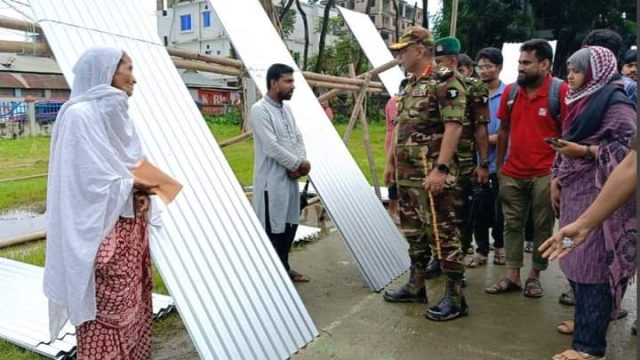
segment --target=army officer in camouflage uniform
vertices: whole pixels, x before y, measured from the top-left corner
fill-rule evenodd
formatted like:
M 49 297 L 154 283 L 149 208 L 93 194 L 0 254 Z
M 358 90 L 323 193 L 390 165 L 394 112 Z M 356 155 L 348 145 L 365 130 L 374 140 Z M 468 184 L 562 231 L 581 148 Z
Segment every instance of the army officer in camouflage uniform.
M 434 39 L 429 31 L 417 25 L 408 29 L 399 42 L 390 46 L 391 50 L 396 51 L 402 65 L 407 72 L 412 74 L 398 102 L 398 116 L 396 120 L 394 148 L 385 171 L 386 184 L 396 183 L 398 188 L 401 228 L 410 245 L 409 252 L 412 264 L 409 282 L 398 289 L 385 292 L 384 297 L 389 302 L 427 302 L 425 283 L 425 268 L 431 256 L 438 256 L 447 277 L 445 295 L 436 305 L 428 308 L 425 317 L 437 321 L 451 320 L 468 314 L 468 307 L 460 286 L 464 275 L 463 256 L 460 246 L 460 232 L 458 219 L 461 215 L 463 201 L 459 184 L 459 168 L 457 163 L 456 152 L 465 115 L 466 96 L 464 87 L 451 69 L 434 64 Z M 434 224 L 429 195 L 433 196 L 436 221 Z M 440 240 L 436 242 L 436 230 Z
M 467 252 L 471 247 L 473 227 L 473 216 L 472 212 L 473 192 L 474 185 L 487 184 L 489 177 L 489 162 L 488 158 L 489 144 L 487 126 L 489 122 L 489 112 L 488 101 L 489 97 L 488 88 L 477 78 L 465 76 L 458 72 L 458 56 L 461 48 L 459 40 L 455 37 L 448 36 L 436 40 L 435 60 L 437 64 L 444 66 L 454 71 L 459 80 L 464 84 L 467 97 L 467 101 L 462 133 L 458 146 L 457 156 L 459 163 L 461 180 L 459 182 L 463 190 L 463 195 L 465 200 L 464 217 L 461 221 L 461 241 L 463 252 Z M 476 152 L 478 153 L 480 161 L 476 163 Z

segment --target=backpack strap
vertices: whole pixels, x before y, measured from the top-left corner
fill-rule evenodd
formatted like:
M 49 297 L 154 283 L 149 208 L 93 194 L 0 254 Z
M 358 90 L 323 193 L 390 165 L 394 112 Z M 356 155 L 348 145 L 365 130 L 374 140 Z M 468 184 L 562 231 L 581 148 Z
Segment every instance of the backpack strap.
M 511 118 L 512 109 L 514 104 L 517 97 L 519 86 L 514 82 L 511 86 L 508 95 L 507 107 L 509 118 Z
M 553 76 L 551 85 L 549 89 L 548 97 L 550 114 L 556 123 L 560 126 L 560 119 L 559 121 L 561 107 L 560 102 L 560 91 L 562 84 L 564 81 L 558 78 L 554 77 Z

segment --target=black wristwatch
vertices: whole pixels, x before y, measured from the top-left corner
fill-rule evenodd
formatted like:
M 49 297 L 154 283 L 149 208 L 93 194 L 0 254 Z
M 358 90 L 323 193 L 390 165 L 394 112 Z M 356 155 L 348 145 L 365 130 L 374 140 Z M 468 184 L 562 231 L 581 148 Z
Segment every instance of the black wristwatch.
M 441 164 L 437 164 L 436 169 L 437 170 L 442 173 L 445 174 L 449 174 L 450 170 L 448 166 L 444 164 L 440 163 Z
M 479 166 L 483 168 L 488 169 L 490 164 L 489 160 L 482 160 L 479 165 Z

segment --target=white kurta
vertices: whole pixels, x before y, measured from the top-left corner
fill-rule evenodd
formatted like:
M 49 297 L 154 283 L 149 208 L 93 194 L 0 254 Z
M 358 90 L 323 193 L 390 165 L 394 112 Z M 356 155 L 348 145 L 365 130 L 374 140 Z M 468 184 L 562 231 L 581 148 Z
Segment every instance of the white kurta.
M 250 116 L 250 126 L 254 135 L 255 158 L 253 184 L 253 204 L 256 212 L 262 224 L 266 227 L 266 217 L 264 192 L 268 191 L 269 201 L 269 216 L 271 232 L 276 234 L 285 232 L 285 224 L 298 224 L 300 213 L 300 204 L 298 180 L 288 178 L 287 171 L 295 171 L 306 157 L 306 153 L 302 136 L 296 124 L 290 108 L 287 104 L 278 103 L 266 95 L 252 106 Z

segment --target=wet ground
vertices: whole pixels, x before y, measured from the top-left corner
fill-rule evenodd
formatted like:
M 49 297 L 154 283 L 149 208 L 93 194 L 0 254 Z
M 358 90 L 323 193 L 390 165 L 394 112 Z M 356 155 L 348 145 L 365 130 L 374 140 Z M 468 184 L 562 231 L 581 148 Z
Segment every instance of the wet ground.
M 545 297 L 537 299 L 524 298 L 519 292 L 503 295 L 486 295 L 482 289 L 503 275 L 504 268 L 491 265 L 468 271 L 469 285 L 465 292 L 472 311 L 469 317 L 445 323 L 435 323 L 425 319 L 423 315 L 425 304 L 392 304 L 384 302 L 380 294 L 370 292 L 338 234 L 333 231 L 319 240 L 293 252 L 291 258 L 292 266 L 312 279 L 310 283 L 295 285 L 320 332 L 320 336 L 291 358 L 295 360 L 343 359 L 350 360 L 486 359 L 515 359 L 528 360 L 551 359 L 552 355 L 570 347 L 571 336 L 558 334 L 554 328 L 560 321 L 572 318 L 573 308 L 558 304 L 558 296 L 569 288 L 555 262 L 542 276 Z M 631 324 L 636 317 L 637 288 L 634 283 L 627 292 L 622 306 L 631 313 L 626 319 L 613 322 L 609 330 L 607 360 L 627 360 L 636 358 L 637 338 L 630 333 Z M 198 359 L 197 355 L 185 330 L 176 316 L 162 325 L 164 331 L 153 338 L 153 359 Z M 431 303 L 437 302 L 442 294 L 443 279 L 430 280 L 429 297 Z M 398 286 L 406 281 L 406 274 L 388 287 Z

